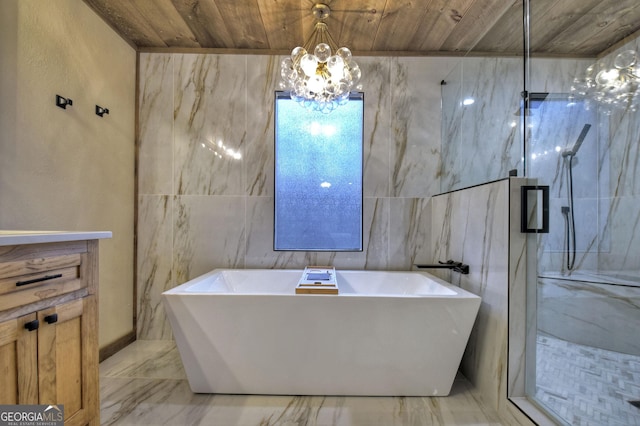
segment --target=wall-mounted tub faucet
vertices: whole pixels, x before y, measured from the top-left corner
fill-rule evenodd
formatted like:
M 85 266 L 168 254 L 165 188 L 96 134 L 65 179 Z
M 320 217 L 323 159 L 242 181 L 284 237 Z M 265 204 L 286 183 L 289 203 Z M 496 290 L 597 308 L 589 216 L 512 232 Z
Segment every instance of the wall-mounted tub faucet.
M 437 268 L 442 269 L 442 268 L 446 269 L 450 269 L 456 272 L 463 274 L 469 274 L 469 265 L 463 264 L 462 262 L 458 262 L 451 260 L 447 260 L 446 262 L 438 261 L 438 264 L 427 265 L 423 264 L 415 264 L 414 266 L 420 269 L 428 269 Z

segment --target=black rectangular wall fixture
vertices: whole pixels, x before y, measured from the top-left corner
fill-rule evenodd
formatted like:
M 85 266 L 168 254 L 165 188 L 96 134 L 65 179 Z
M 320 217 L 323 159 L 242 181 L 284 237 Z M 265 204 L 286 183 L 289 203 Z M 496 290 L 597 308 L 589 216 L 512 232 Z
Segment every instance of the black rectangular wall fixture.
M 549 233 L 549 186 L 545 186 L 536 185 L 534 186 L 521 186 L 521 233 Z M 537 210 L 537 200 L 536 205 L 529 206 L 529 196 L 531 191 L 537 191 L 541 192 L 542 198 L 542 226 L 539 228 L 529 228 L 529 218 L 532 211 L 531 208 L 535 208 Z

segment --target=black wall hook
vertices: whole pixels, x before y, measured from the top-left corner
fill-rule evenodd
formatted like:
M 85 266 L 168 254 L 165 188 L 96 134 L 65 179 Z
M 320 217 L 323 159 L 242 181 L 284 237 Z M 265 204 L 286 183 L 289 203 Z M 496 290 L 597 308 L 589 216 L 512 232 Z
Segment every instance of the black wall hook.
M 103 117 L 104 114 L 109 114 L 109 109 L 101 107 L 102 106 L 96 105 L 95 110 L 96 115 Z
M 69 106 L 73 105 L 72 99 L 68 98 L 65 98 L 61 96 L 56 94 L 56 106 L 57 106 L 63 109 L 66 109 L 66 106 L 69 105 Z

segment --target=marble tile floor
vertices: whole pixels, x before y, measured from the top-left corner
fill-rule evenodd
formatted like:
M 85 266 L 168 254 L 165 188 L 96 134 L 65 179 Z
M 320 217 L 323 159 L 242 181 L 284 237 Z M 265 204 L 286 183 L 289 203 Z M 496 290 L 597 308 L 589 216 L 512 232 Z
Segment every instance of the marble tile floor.
M 640 409 L 627 402 L 640 400 L 640 357 L 572 343 L 546 335 L 537 335 L 537 389 L 536 396 L 539 401 L 572 426 L 640 426 Z
M 482 404 L 481 400 L 475 396 L 471 385 L 461 374 L 456 378 L 451 394 L 446 397 L 379 397 L 220 395 L 193 394 L 189 388 L 178 352 L 172 341 L 144 341 L 138 340 L 100 364 L 101 425 L 161 425 L 184 426 L 189 425 L 234 426 L 323 426 L 327 425 L 350 426 L 503 425 L 496 413 Z

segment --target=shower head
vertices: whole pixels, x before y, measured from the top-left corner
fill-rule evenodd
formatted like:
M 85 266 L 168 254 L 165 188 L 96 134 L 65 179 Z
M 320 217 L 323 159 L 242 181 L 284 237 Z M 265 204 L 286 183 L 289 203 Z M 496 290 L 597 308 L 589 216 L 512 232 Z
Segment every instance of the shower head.
M 565 150 L 562 154 L 563 157 L 571 156 L 575 156 L 580 148 L 591 126 L 591 124 L 585 124 L 579 136 L 572 149 L 570 150 Z

